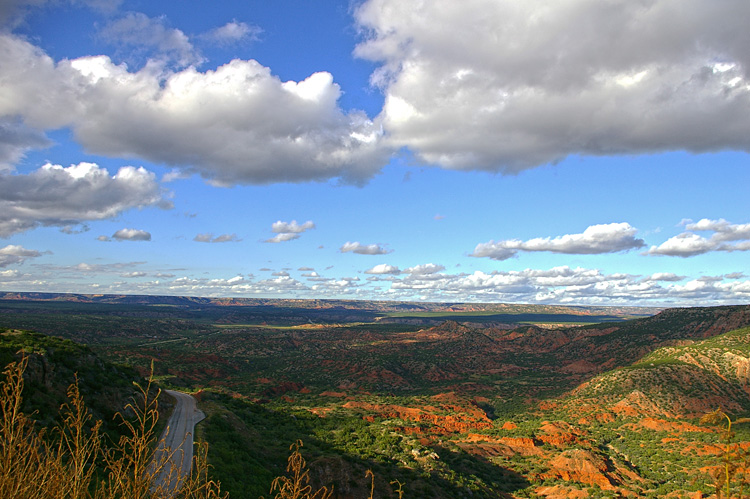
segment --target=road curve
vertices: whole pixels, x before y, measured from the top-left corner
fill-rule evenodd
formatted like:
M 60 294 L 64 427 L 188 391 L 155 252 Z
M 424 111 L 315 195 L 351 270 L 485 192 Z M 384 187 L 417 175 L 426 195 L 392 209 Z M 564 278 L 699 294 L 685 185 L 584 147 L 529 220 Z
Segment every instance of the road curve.
M 166 459 L 166 464 L 156 478 L 155 488 L 163 488 L 167 490 L 171 498 L 176 493 L 191 470 L 194 443 L 193 434 L 195 425 L 205 418 L 205 414 L 197 408 L 195 399 L 189 394 L 171 390 L 163 390 L 174 398 L 176 402 L 166 427 L 162 433 L 158 447 L 154 457 L 154 462 L 159 463 Z M 171 452 L 172 460 L 167 458 Z

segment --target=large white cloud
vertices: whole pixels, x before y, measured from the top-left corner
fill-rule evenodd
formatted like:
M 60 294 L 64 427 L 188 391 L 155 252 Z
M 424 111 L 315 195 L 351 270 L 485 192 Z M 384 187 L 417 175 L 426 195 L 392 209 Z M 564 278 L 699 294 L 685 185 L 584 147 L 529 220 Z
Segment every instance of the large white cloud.
M 69 167 L 47 164 L 27 175 L 17 174 L 0 175 L 0 237 L 6 237 L 41 225 L 52 226 L 66 226 L 92 220 L 100 220 L 114 217 L 128 209 L 152 206 L 171 207 L 171 203 L 165 198 L 153 174 L 144 169 L 130 166 L 122 167 L 112 176 L 107 170 L 92 163 L 80 163 Z
M 115 65 L 107 56 L 94 56 L 56 62 L 33 45 L 7 33 L 0 38 L 0 118 L 20 117 L 27 126 L 40 130 L 70 126 L 76 139 L 90 152 L 104 155 L 134 157 L 183 168 L 186 172 L 196 172 L 217 184 L 291 182 L 338 178 L 352 182 L 363 182 L 379 170 L 387 160 L 387 152 L 382 148 L 380 127 L 360 111 L 344 112 L 336 104 L 342 92 L 329 72 L 314 73 L 304 80 L 283 82 L 255 60 L 234 60 L 213 70 L 201 72 L 192 67 L 175 72 L 153 62 L 133 73 L 124 65 Z
M 750 44 L 746 21 L 750 16 L 750 3 L 745 0 L 651 0 L 647 2 L 583 0 L 487 0 L 408 2 L 397 0 L 367 0 L 354 13 L 367 39 L 356 48 L 356 55 L 381 63 L 372 80 L 386 91 L 382 120 L 392 144 L 409 147 L 421 160 L 451 168 L 512 172 L 559 160 L 571 154 L 626 154 L 679 150 L 701 152 L 727 149 L 750 150 Z
M 669 239 L 658 246 L 652 246 L 647 253 L 653 255 L 688 257 L 699 255 L 714 251 L 723 251 L 727 252 L 738 251 L 750 251 L 750 224 L 733 224 L 723 219 L 715 220 L 703 219 L 695 223 L 690 222 L 685 225 L 686 231 Z M 709 231 L 714 233 L 708 238 L 704 237 L 694 232 Z
M 516 240 L 492 241 L 478 244 L 470 256 L 479 257 L 488 257 L 495 260 L 505 260 L 514 256 L 520 251 L 533 252 L 547 252 L 571 254 L 596 254 L 620 252 L 643 247 L 646 243 L 641 239 L 636 238 L 637 229 L 626 223 L 613 223 L 589 226 L 582 234 L 569 234 L 552 238 L 548 237 L 531 239 L 527 241 Z

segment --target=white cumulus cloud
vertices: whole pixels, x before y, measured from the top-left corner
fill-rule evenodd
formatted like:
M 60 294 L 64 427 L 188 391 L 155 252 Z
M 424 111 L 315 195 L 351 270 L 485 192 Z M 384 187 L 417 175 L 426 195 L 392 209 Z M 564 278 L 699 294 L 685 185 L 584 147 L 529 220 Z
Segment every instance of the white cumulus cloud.
M 404 272 L 413 276 L 422 275 L 420 276 L 435 274 L 446 269 L 443 265 L 429 263 L 427 264 L 423 264 L 408 268 Z
M 308 221 L 302 224 L 298 224 L 296 220 L 292 220 L 291 222 L 278 221 L 272 224 L 272 231 L 275 233 L 301 233 L 311 229 L 315 228 L 315 224 L 311 221 Z
M 171 208 L 171 202 L 166 200 L 152 173 L 141 167 L 137 168 L 130 166 L 120 168 L 116 174 L 110 176 L 109 171 L 93 163 L 81 163 L 67 167 L 48 163 L 29 174 L 10 174 L 0 175 L 0 237 L 5 237 L 40 226 L 70 226 L 87 221 L 112 218 L 129 209 L 151 206 Z
M 395 147 L 408 147 L 424 162 L 456 169 L 481 169 L 511 173 L 578 154 L 600 155 L 648 153 L 677 150 L 708 152 L 724 149 L 750 150 L 750 60 L 746 22 L 750 15 L 750 4 L 745 0 L 703 0 L 631 2 L 603 2 L 595 0 L 489 0 L 406 2 L 399 0 L 367 0 L 356 9 L 355 17 L 366 38 L 356 49 L 355 54 L 380 64 L 371 81 L 385 91 L 385 104 L 381 116 L 386 134 Z
M 19 245 L 8 245 L 0 249 L 0 268 L 15 264 L 21 264 L 30 258 L 35 258 L 42 255 L 39 251 L 27 249 Z
M 365 274 L 382 275 L 397 275 L 401 273 L 397 266 L 393 266 L 386 264 L 379 264 L 365 271 Z
M 347 242 L 340 247 L 340 252 L 344 253 L 351 252 L 358 254 L 369 255 L 381 255 L 390 253 L 393 250 L 389 250 L 382 246 L 378 244 L 374 244 L 364 245 L 358 242 Z
M 536 238 L 525 241 L 515 239 L 499 241 L 492 241 L 478 244 L 470 256 L 479 257 L 488 257 L 495 260 L 505 260 L 514 256 L 520 251 L 531 252 L 548 252 L 570 254 L 597 254 L 621 252 L 644 247 L 646 243 L 641 239 L 636 238 L 637 229 L 625 223 L 591 225 L 581 234 L 570 234 L 554 237 Z
M 374 175 L 387 162 L 390 152 L 383 147 L 381 126 L 359 111 L 344 112 L 337 104 L 342 92 L 329 72 L 317 72 L 300 81 L 282 81 L 258 61 L 237 59 L 214 69 L 202 72 L 191 66 L 178 71 L 170 70 L 159 64 L 147 64 L 137 71 L 130 71 L 125 64 L 117 65 L 107 56 L 92 56 L 56 61 L 27 41 L 9 34 L 0 34 L 0 119 L 19 119 L 27 126 L 40 131 L 69 127 L 78 142 L 93 154 L 134 157 L 179 168 L 187 173 L 197 173 L 216 185 L 253 184 L 338 179 L 360 184 Z
M 298 239 L 303 232 L 315 228 L 315 225 L 311 220 L 299 225 L 295 219 L 290 222 L 279 221 L 272 223 L 272 231 L 277 235 L 263 242 L 272 243 L 278 243 Z
M 301 235 L 294 233 L 279 233 L 273 237 L 265 240 L 264 242 L 269 243 L 278 243 L 298 239 Z
M 702 219 L 696 223 L 689 222 L 685 224 L 686 231 L 669 239 L 658 246 L 652 246 L 647 253 L 651 255 L 676 256 L 686 258 L 714 251 L 723 251 L 727 252 L 738 251 L 750 251 L 750 224 L 733 224 L 723 219 L 714 220 L 708 219 Z M 711 236 L 707 238 L 695 233 L 703 231 L 714 232 Z
M 112 238 L 119 241 L 151 241 L 151 235 L 149 232 L 137 229 L 128 228 L 124 228 L 117 231 L 112 235 Z

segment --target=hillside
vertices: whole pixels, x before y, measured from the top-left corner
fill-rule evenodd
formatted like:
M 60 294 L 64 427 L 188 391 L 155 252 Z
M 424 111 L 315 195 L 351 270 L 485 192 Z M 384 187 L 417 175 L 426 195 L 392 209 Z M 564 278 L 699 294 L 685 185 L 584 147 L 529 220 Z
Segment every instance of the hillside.
M 204 315 L 192 308 L 181 309 L 182 319 L 170 314 L 171 308 L 117 304 L 69 304 L 33 302 L 12 307 L 8 317 L 23 317 L 18 306 L 51 312 L 34 316 L 53 329 L 58 323 L 64 336 L 96 338 L 90 347 L 76 347 L 145 370 L 153 358 L 161 384 L 196 390 L 207 419 L 196 431 L 211 444 L 209 457 L 224 488 L 235 498 L 267 496 L 271 478 L 283 474 L 290 443 L 302 439 L 314 486 L 334 484 L 337 497 L 356 498 L 369 496 L 368 468 L 376 473 L 376 497 L 397 497 L 390 482 L 404 483 L 404 497 L 549 497 L 687 497 L 697 491 L 709 495 L 724 450 L 719 428 L 699 424 L 699 416 L 719 406 L 735 419 L 750 415 L 747 393 L 750 376 L 750 306 L 668 309 L 653 316 L 625 321 L 558 327 L 527 325 L 492 327 L 469 321 L 447 321 L 432 327 L 377 322 L 347 323 L 244 324 L 237 321 L 236 309 L 228 306 L 228 315 Z M 750 429 L 737 424 L 735 440 L 750 449 Z M 295 319 L 321 317 L 301 306 L 295 309 Z M 60 325 L 60 317 L 73 320 Z M 268 315 L 285 313 L 285 307 Z
M 675 418 L 698 417 L 719 407 L 730 413 L 745 413 L 750 411 L 750 399 L 747 395 L 750 388 L 750 328 L 742 328 L 706 340 L 698 341 L 685 340 L 682 345 L 659 348 L 631 366 L 606 373 L 591 380 L 572 392 L 570 397 L 574 404 L 579 405 L 595 401 L 598 409 Z
M 28 360 L 28 365 L 24 373 L 24 412 L 31 415 L 43 425 L 49 425 L 56 419 L 61 405 L 67 402 L 67 388 L 78 379 L 79 389 L 95 418 L 104 421 L 112 430 L 116 425 L 111 424 L 115 413 L 122 411 L 134 393 L 133 381 L 141 382 L 142 378 L 134 369 L 114 365 L 102 359 L 88 347 L 68 340 L 29 331 L 0 329 L 0 365 L 4 366 L 25 356 Z

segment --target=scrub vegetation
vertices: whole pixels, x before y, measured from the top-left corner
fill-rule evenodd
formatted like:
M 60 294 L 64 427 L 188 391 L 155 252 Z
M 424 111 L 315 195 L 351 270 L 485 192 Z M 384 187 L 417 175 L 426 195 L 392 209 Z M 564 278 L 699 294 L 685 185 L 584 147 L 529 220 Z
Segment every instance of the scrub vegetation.
M 108 407 L 88 410 L 87 432 L 96 426 L 108 444 L 121 443 L 113 453 L 101 452 L 86 488 L 95 497 L 112 472 L 109 460 L 126 454 L 121 438 L 142 427 L 111 423 L 115 412 L 137 421 L 132 401 L 149 400 L 149 391 L 133 393 L 133 381 L 147 377 L 154 359 L 154 381 L 160 386 L 192 392 L 208 419 L 197 426 L 198 439 L 211 445 L 203 451 L 202 484 L 221 482 L 221 491 L 233 498 L 286 497 L 562 498 L 567 497 L 736 498 L 748 496 L 750 433 L 750 306 L 668 309 L 650 317 L 585 325 L 512 324 L 445 321 L 435 326 L 405 322 L 359 321 L 350 310 L 313 309 L 306 319 L 304 307 L 287 307 L 297 320 L 275 316 L 264 308 L 267 324 L 248 325 L 247 315 L 259 312 L 228 305 L 204 312 L 181 306 L 139 308 L 126 334 L 120 329 L 129 317 L 126 305 L 65 306 L 15 303 L 2 320 L 21 317 L 22 307 L 35 307 L 34 319 L 50 333 L 59 322 L 62 338 L 10 329 L 0 334 L 0 353 L 6 363 L 26 356 L 25 396 L 37 392 L 60 393 L 59 383 L 69 385 L 78 371 L 79 393 Z M 62 406 L 58 396 L 44 403 L 20 402 L 34 431 L 65 426 L 65 416 L 54 416 L 49 408 Z M 59 445 L 61 430 L 49 429 L 40 432 L 40 445 Z M 341 316 L 341 322 L 315 322 L 322 317 Z M 55 456 L 58 451 L 44 451 L 40 455 Z

